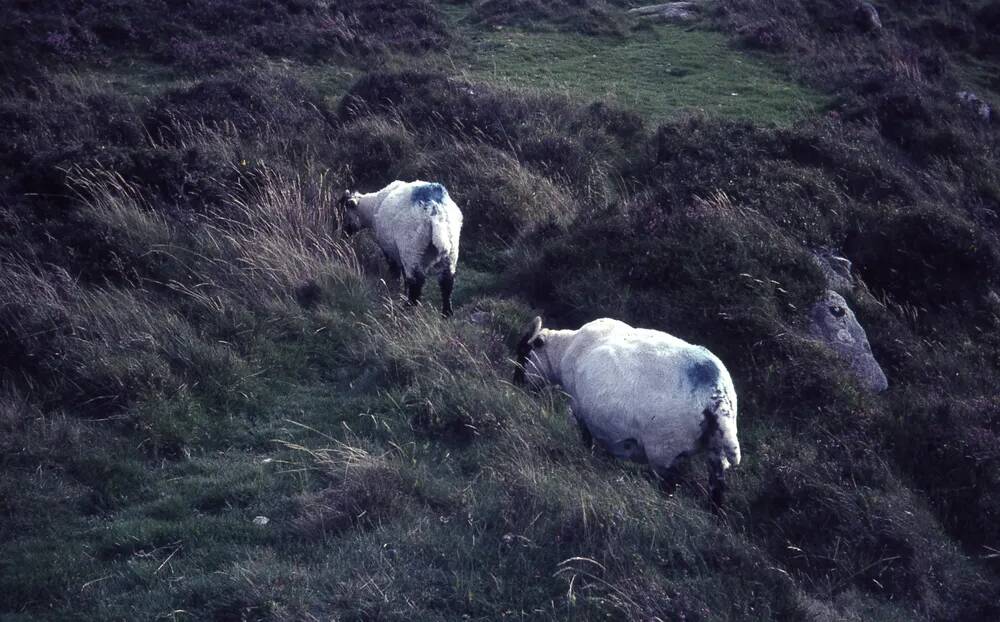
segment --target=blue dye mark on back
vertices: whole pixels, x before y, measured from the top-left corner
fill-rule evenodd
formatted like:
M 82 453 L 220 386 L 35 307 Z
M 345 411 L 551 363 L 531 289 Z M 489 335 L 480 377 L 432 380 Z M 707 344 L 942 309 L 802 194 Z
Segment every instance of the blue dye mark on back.
M 414 203 L 420 204 L 427 203 L 440 203 L 447 196 L 447 192 L 444 186 L 438 183 L 426 183 L 416 187 L 412 190 L 411 199 Z
M 720 375 L 717 365 L 711 360 L 704 359 L 697 361 L 691 362 L 687 369 L 687 376 L 694 388 L 713 387 L 717 384 Z

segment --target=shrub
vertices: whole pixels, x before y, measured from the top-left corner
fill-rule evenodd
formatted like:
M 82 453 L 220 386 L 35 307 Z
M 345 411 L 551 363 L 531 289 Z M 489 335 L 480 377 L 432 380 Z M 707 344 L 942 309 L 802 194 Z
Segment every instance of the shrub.
M 252 135 L 274 128 L 280 128 L 285 135 L 321 139 L 325 133 L 330 114 L 323 100 L 312 90 L 294 79 L 262 71 L 253 70 L 201 82 L 192 87 L 167 92 L 154 103 L 145 120 L 149 131 L 155 136 L 177 137 L 177 122 L 181 121 L 181 127 L 203 125 L 213 128 L 231 127 L 241 134 Z
M 854 234 L 848 238 L 846 247 L 853 258 L 859 271 L 870 286 L 891 295 L 895 300 L 923 306 L 940 306 L 958 304 L 976 305 L 995 284 L 995 276 L 1000 265 L 1000 254 L 995 238 L 957 213 L 938 207 L 919 206 L 908 209 L 898 209 L 873 215 L 872 219 L 860 225 Z
M 174 380 L 165 362 L 156 355 L 157 336 L 171 324 L 168 314 L 140 301 L 129 291 L 110 289 L 88 291 L 72 280 L 66 272 L 51 274 L 31 265 L 7 263 L 4 273 L 3 325 L 5 350 L 14 354 L 5 364 L 8 372 L 26 371 L 33 382 L 42 383 L 49 406 L 71 405 L 84 412 L 103 413 L 120 408 L 148 390 L 167 386 Z
M 576 207 L 568 189 L 533 171 L 509 153 L 484 145 L 455 142 L 425 166 L 432 171 L 438 172 L 453 198 L 463 211 L 463 240 L 470 240 L 466 246 L 476 258 L 482 257 L 482 247 L 495 248 L 548 225 L 566 227 L 572 220 Z
M 299 451 L 309 468 L 319 470 L 325 481 L 324 487 L 318 492 L 303 495 L 297 500 L 299 510 L 295 522 L 296 531 L 308 538 L 317 539 L 337 535 L 352 528 L 375 526 L 399 512 L 412 494 L 413 485 L 401 472 L 400 464 L 387 454 L 373 454 L 365 449 L 337 441 L 332 447 L 313 449 L 290 443 L 284 443 L 287 448 Z
M 421 157 L 414 134 L 397 121 L 380 117 L 358 119 L 340 127 L 334 148 L 336 154 L 333 159 L 347 168 L 357 187 L 366 191 L 374 191 L 397 179 L 408 179 L 410 170 L 415 166 L 415 161 Z
M 896 418 L 906 424 L 893 428 L 893 450 L 902 467 L 929 496 L 946 528 L 970 550 L 983 552 L 998 535 L 993 517 L 1000 509 L 995 495 L 991 494 L 1000 479 L 1000 462 L 990 448 L 996 446 L 997 440 L 994 426 L 1000 415 L 1000 405 L 991 397 L 957 400 L 950 396 L 903 400 L 896 408 Z
M 148 55 L 190 71 L 241 65 L 261 53 L 273 56 L 319 59 L 355 54 L 382 55 L 395 49 L 415 53 L 447 47 L 451 40 L 440 11 L 428 0 L 409 0 L 389 3 L 384 0 L 349 0 L 330 5 L 326 3 L 262 0 L 252 3 L 224 0 L 189 3 L 153 1 L 134 3 L 111 0 L 83 3 L 63 3 L 45 0 L 29 3 L 7 1 L 4 6 L 5 20 L 2 41 L 18 42 L 16 47 L 5 44 L 0 50 L 4 58 L 20 60 L 1 69 L 12 76 L 35 73 L 42 62 L 101 61 L 124 54 Z

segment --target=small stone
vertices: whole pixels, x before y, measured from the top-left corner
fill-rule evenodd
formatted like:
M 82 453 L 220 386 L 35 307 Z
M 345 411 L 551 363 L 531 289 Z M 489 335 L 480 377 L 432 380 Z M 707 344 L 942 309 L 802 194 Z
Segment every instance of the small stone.
M 967 91 L 961 91 L 956 94 L 958 98 L 966 108 L 975 113 L 979 118 L 985 122 L 990 122 L 992 118 L 992 107 L 974 93 Z
M 485 311 L 478 311 L 470 314 L 469 321 L 474 324 L 483 325 L 488 324 L 490 317 L 490 313 Z
M 256 516 L 252 521 L 254 525 L 261 526 L 265 526 L 270 522 L 268 517 L 264 516 Z

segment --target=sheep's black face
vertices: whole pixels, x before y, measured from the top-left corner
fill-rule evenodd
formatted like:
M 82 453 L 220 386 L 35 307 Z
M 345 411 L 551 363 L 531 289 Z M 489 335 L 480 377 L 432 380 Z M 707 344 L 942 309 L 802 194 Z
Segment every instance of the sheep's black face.
M 361 227 L 356 218 L 352 218 L 347 212 L 345 216 L 343 228 L 344 232 L 347 236 L 353 236 L 361 230 Z
M 348 236 L 352 236 L 362 229 L 362 224 L 358 208 L 358 201 L 356 195 L 346 190 L 344 194 L 337 202 L 343 216 L 343 231 Z

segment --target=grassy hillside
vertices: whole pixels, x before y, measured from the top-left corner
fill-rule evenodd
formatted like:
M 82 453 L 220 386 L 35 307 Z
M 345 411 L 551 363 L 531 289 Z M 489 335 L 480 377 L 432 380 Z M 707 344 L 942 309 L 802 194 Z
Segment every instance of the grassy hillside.
M 997 127 L 958 104 L 954 92 L 968 88 L 996 102 L 996 2 L 880 3 L 883 31 L 867 32 L 851 18 L 851 3 L 717 0 L 686 26 L 636 24 L 621 1 L 269 1 L 3 2 L 0 38 L 0 482 L 0 618 L 13 620 L 292 619 L 990 620 L 1000 615 L 1000 400 L 995 392 L 1000 371 L 1000 175 Z M 729 505 L 720 519 L 710 513 L 701 465 L 691 468 L 676 496 L 664 497 L 644 469 L 583 449 L 559 391 L 527 392 L 512 385 L 511 347 L 525 321 L 538 312 L 554 327 L 610 316 L 707 345 L 728 365 L 739 392 L 743 464 L 731 471 Z M 344 238 L 334 200 L 345 186 L 370 190 L 399 177 L 441 180 L 466 214 L 454 318 L 440 319 L 433 285 L 423 308 L 404 307 L 370 236 Z M 852 259 L 860 286 L 850 299 L 891 382 L 887 394 L 867 395 L 831 351 L 804 336 L 804 313 L 825 285 L 809 251 L 832 248 Z

